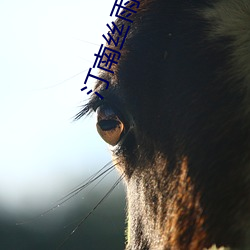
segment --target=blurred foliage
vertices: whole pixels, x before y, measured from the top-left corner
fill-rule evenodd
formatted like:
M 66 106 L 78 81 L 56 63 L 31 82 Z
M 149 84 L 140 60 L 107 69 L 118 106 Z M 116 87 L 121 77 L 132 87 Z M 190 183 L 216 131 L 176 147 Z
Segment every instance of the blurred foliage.
M 15 225 L 20 218 L 14 218 L 7 215 L 6 211 L 1 213 L 0 230 L 0 250 L 55 250 L 74 228 L 81 219 L 87 215 L 95 205 L 106 193 L 101 187 L 99 190 L 91 190 L 88 200 L 81 197 L 75 197 L 70 200 L 63 206 L 45 215 L 38 219 L 23 225 Z M 124 250 L 125 212 L 125 194 L 120 184 L 114 191 L 94 212 L 66 242 L 61 249 L 66 250 Z M 67 211 L 65 212 L 65 206 Z

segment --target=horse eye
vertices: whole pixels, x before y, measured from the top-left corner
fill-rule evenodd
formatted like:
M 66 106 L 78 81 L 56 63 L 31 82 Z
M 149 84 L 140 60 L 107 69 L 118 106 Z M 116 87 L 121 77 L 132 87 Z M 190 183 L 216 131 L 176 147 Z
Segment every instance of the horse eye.
M 119 142 L 121 138 L 124 133 L 124 123 L 121 121 L 116 113 L 110 106 L 106 105 L 101 105 L 103 106 L 98 107 L 96 111 L 97 113 L 97 125 L 96 123 L 97 130 L 99 134 L 102 138 L 104 141 L 113 146 L 114 146 Z

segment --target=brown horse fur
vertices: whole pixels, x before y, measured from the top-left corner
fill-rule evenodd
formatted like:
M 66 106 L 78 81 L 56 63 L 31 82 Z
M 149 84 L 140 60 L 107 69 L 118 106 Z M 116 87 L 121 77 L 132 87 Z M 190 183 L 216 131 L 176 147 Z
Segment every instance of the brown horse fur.
M 102 101 L 94 94 L 85 108 L 79 113 L 78 117 L 95 110 L 99 106 L 107 105 L 115 110 L 125 125 L 125 131 L 122 139 L 113 150 L 114 157 L 120 164 L 118 169 L 126 174 L 125 182 L 127 189 L 128 211 L 128 235 L 127 250 L 173 250 L 204 249 L 214 246 L 235 249 L 250 249 L 250 161 L 249 132 L 250 126 L 250 0 L 141 0 L 140 8 L 136 14 L 132 16 L 133 22 L 125 42 L 120 61 L 112 67 L 115 74 L 107 73 L 99 75 L 112 83 L 106 91 L 102 81 L 97 83 L 96 90 L 105 97 Z M 120 27 L 127 22 L 117 18 L 116 25 Z

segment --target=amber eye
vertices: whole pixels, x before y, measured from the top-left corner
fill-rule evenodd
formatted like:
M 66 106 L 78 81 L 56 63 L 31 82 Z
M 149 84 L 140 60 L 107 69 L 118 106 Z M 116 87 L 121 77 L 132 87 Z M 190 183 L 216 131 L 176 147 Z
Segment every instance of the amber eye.
M 96 123 L 97 130 L 100 135 L 104 141 L 113 146 L 115 146 L 119 141 L 124 133 L 124 126 L 123 122 L 119 119 L 118 115 L 113 110 L 110 106 L 106 105 L 101 105 L 103 106 L 98 107 L 96 111 L 97 113 L 97 125 Z

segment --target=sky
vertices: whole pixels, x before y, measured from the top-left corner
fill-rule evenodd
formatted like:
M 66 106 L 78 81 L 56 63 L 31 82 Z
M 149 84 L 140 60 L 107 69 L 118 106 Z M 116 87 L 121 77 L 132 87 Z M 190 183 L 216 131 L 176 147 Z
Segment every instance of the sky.
M 88 70 L 93 64 L 95 58 L 93 54 L 98 52 L 100 45 L 105 42 L 101 35 L 108 31 L 106 25 L 115 18 L 109 17 L 114 1 L 94 0 L 90 1 L 84 0 L 0 0 L 0 7 L 0 112 L 0 172 L 0 207 L 6 207 L 10 210 L 25 209 L 32 203 L 36 203 L 42 197 L 49 200 L 68 191 L 83 179 L 96 171 L 111 160 L 109 149 L 96 132 L 94 116 L 74 123 L 73 118 L 87 99 L 86 93 L 79 91 L 82 87 Z M 88 80 L 88 85 L 92 84 Z

